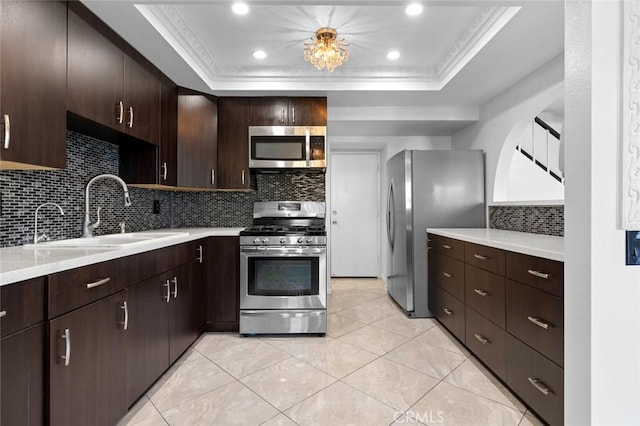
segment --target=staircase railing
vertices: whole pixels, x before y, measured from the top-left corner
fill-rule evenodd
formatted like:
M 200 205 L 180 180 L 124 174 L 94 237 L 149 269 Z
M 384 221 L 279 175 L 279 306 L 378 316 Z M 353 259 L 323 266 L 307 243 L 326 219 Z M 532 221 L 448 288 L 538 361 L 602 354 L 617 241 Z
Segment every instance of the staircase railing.
M 548 124 L 547 122 L 536 116 L 532 124 L 532 137 L 531 152 L 524 148 L 520 142 L 519 142 L 515 149 L 518 151 L 559 182 L 564 184 L 564 178 L 562 172 L 559 170 L 555 171 L 550 168 L 550 141 L 556 141 L 556 146 L 559 153 L 560 146 L 559 143 L 561 134 Z M 536 156 L 536 150 L 535 125 L 536 125 L 544 129 L 546 134 L 546 152 L 542 155 L 546 158 L 540 158 L 540 156 Z

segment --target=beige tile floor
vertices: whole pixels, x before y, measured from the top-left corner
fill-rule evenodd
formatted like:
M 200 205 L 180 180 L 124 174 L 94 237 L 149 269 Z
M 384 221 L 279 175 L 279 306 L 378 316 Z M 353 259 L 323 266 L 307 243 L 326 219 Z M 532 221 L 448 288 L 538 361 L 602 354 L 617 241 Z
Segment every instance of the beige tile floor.
M 121 425 L 389 425 L 413 424 L 476 425 L 540 425 L 539 421 L 442 327 L 433 319 L 407 319 L 389 298 L 382 282 L 374 279 L 333 279 L 328 305 L 328 332 L 326 337 L 295 337 L 279 336 L 243 337 L 228 333 L 210 333 L 203 335 L 167 373 L 147 392 L 122 421 Z

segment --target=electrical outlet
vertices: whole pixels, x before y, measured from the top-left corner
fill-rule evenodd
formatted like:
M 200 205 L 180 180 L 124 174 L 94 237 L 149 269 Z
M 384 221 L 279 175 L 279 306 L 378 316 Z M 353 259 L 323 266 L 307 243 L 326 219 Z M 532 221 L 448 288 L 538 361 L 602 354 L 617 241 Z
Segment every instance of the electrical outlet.
M 153 205 L 152 210 L 153 214 L 160 214 L 160 201 L 158 200 L 153 200 Z
M 640 265 L 640 231 L 626 231 L 626 265 Z

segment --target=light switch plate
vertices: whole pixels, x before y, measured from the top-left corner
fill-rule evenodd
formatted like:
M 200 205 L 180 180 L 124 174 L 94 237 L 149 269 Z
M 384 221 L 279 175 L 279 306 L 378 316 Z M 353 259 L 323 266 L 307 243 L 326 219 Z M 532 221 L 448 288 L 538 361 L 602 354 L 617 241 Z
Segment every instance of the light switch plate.
M 640 265 L 640 231 L 626 231 L 626 265 Z

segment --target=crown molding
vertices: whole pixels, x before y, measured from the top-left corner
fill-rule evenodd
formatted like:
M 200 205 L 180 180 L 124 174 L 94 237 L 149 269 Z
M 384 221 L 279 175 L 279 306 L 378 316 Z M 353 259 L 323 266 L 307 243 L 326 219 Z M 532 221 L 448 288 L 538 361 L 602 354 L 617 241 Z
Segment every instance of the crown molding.
M 135 7 L 212 90 L 298 90 L 302 89 L 329 90 L 441 90 L 504 26 L 518 11 L 520 7 L 483 7 L 464 32 L 447 51 L 436 67 L 381 67 L 371 68 L 350 66 L 336 69 L 330 76 L 318 73 L 313 67 L 222 66 L 216 63 L 213 56 L 194 33 L 174 5 L 163 3 L 161 4 L 139 4 Z

